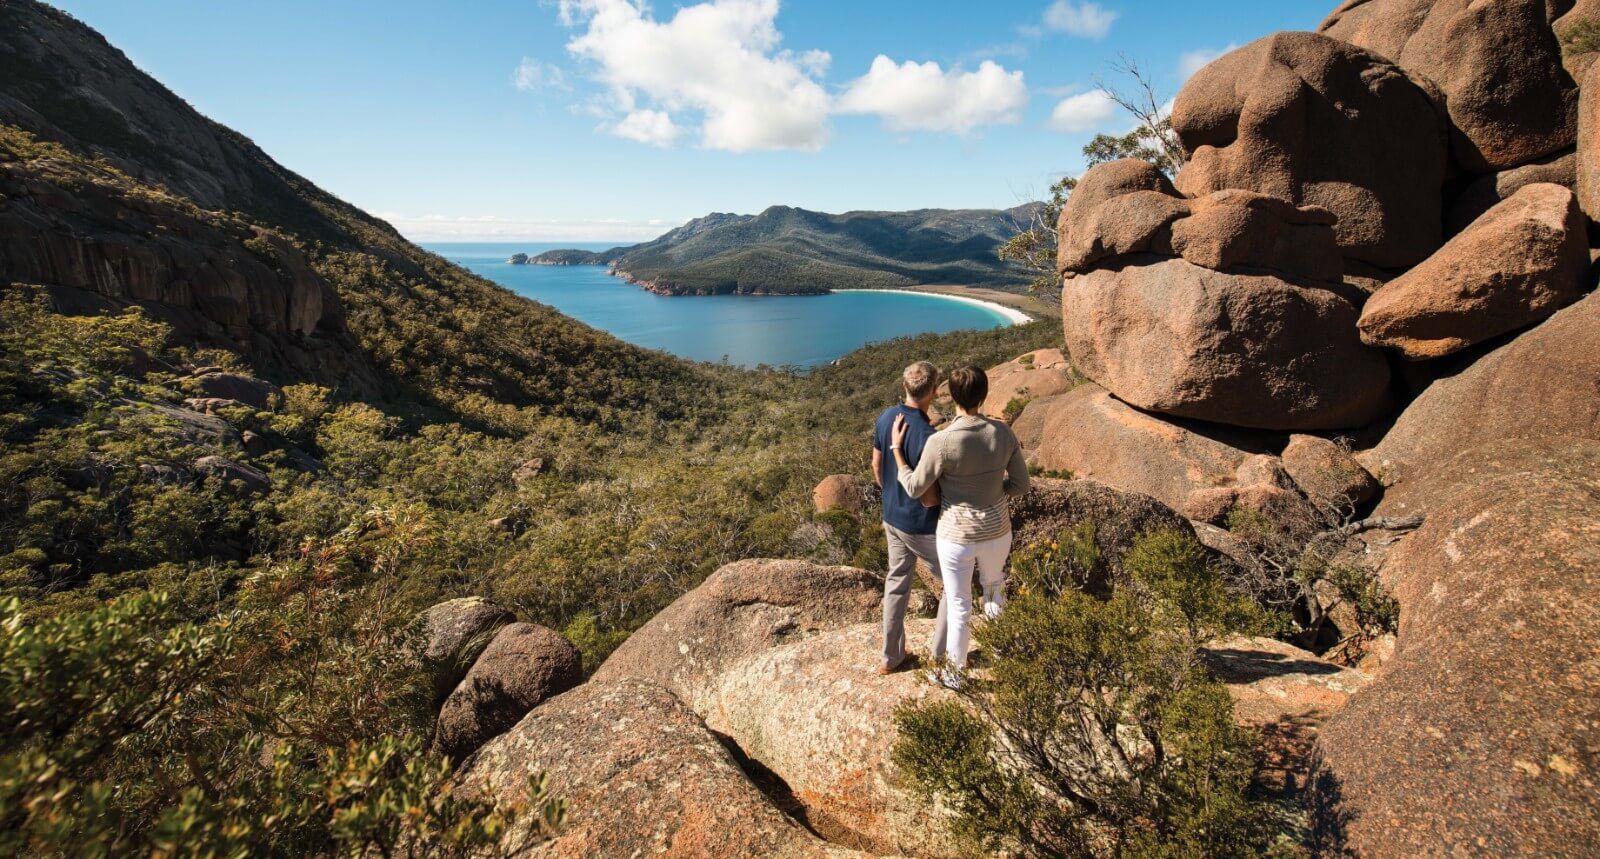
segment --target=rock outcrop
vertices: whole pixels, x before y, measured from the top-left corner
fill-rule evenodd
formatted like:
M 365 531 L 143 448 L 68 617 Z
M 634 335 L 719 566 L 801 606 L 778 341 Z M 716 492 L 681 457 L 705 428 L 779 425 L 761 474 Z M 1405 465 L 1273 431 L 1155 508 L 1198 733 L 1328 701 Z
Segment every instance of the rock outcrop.
M 1413 360 L 1441 357 L 1545 318 L 1576 298 L 1586 286 L 1589 263 L 1586 221 L 1572 192 L 1557 184 L 1532 184 L 1492 208 L 1425 261 L 1376 291 L 1366 303 L 1358 321 L 1363 343 L 1391 347 Z
M 369 385 L 372 371 L 346 330 L 338 297 L 295 245 L 279 235 L 132 185 L 128 179 L 100 168 L 37 161 L 0 164 L 0 281 L 42 284 L 49 290 L 79 290 L 104 298 L 110 307 L 137 306 L 173 326 L 181 338 L 226 346 L 250 356 L 253 364 L 269 369 L 331 379 L 340 369 L 358 374 L 361 385 Z
M 1592 635 L 1600 618 L 1600 478 L 1592 471 L 1522 471 L 1456 493 L 1431 513 L 1425 525 L 1389 554 L 1382 571 L 1402 606 L 1399 645 L 1379 680 L 1357 695 L 1324 728 L 1319 741 L 1322 762 L 1316 785 L 1323 808 L 1323 841 L 1363 856 L 1509 855 L 1586 856 L 1600 841 L 1600 808 L 1593 799 L 1600 776 L 1600 671 L 1596 667 Z
M 1565 436 L 1600 438 L 1600 293 L 1592 293 L 1452 376 L 1433 383 L 1405 410 L 1379 444 L 1358 458 L 1388 486 L 1419 478 L 1468 448 L 1509 442 L 1514 439 Z
M 1452 125 L 1452 150 L 1457 161 L 1468 170 L 1482 172 L 1519 166 L 1571 146 L 1575 138 L 1574 122 L 1577 92 L 1572 78 L 1563 67 L 1561 48 L 1551 24 L 1551 11 L 1571 4 L 1538 0 L 1438 0 L 1347 0 L 1319 27 L 1322 33 L 1377 52 L 1437 86 L 1439 102 L 1447 111 Z
M 1333 429 L 1363 426 L 1389 408 L 1389 369 L 1381 354 L 1363 345 L 1355 333 L 1356 308 L 1329 289 L 1295 283 L 1269 275 L 1218 272 L 1180 259 L 1134 256 L 1066 281 L 1062 305 L 1067 346 L 1075 364 L 1085 375 L 1132 405 L 1166 414 L 1245 427 L 1279 430 Z
M 1179 94 L 1172 112 L 1172 126 L 1193 155 L 1176 179 L 1177 189 L 1194 198 L 1226 189 L 1244 189 L 1327 210 L 1337 217 L 1334 231 L 1343 255 L 1388 270 L 1423 260 L 1441 241 L 1440 199 L 1448 161 L 1445 123 L 1429 88 L 1383 57 L 1328 37 L 1309 33 L 1280 33 L 1260 39 L 1213 62 L 1192 77 Z
M 1600 73 L 1592 65 L 1584 79 L 1578 122 L 1578 137 L 1575 167 L 1576 180 L 1575 185 L 1581 207 L 1591 221 L 1600 222 Z
M 254 467 L 217 455 L 209 455 L 196 459 L 191 466 L 191 470 L 203 478 L 214 480 L 223 488 L 238 495 L 260 495 L 269 492 L 272 487 L 272 480 L 266 473 Z
M 635 632 L 595 673 L 593 682 L 644 680 L 669 689 L 753 762 L 781 779 L 814 829 L 837 843 L 891 853 L 948 854 L 942 822 L 923 813 L 896 779 L 888 753 L 894 738 L 891 714 L 897 701 L 919 699 L 931 691 L 915 672 L 876 675 L 882 580 L 869 572 L 846 567 L 822 567 L 801 562 L 755 560 L 726 565 Z M 927 638 L 927 622 L 913 622 L 909 639 Z
M 457 777 L 457 787 L 465 796 L 486 797 L 508 805 L 525 799 L 529 777 L 542 773 L 548 777 L 550 793 L 569 800 L 568 821 L 554 841 L 539 846 L 537 855 L 581 859 L 604 856 L 656 856 L 685 859 L 713 856 L 766 856 L 788 859 L 861 855 L 826 844 L 781 811 L 755 787 L 714 733 L 670 691 L 646 682 L 625 680 L 587 684 L 553 699 L 479 751 Z M 531 833 L 525 824 L 506 832 L 499 845 L 508 855 L 523 855 Z
M 1275 448 L 1280 442 L 1274 435 L 1177 420 L 1166 420 L 1131 407 L 1097 385 L 1087 383 L 1066 394 L 1033 401 L 1013 425 L 1031 463 L 1047 470 L 1070 472 L 1073 477 L 1091 479 L 1122 490 L 1149 495 L 1169 507 L 1180 510 L 1194 489 L 1233 484 L 1236 469 L 1250 454 Z
M 575 686 L 582 678 L 580 653 L 560 634 L 544 627 L 528 623 L 512 623 L 500 629 L 446 700 L 437 718 L 434 743 L 445 754 L 459 761 L 491 739 L 505 732 L 541 702 Z
M 826 567 L 800 561 L 746 560 L 723 566 L 696 588 L 660 612 L 619 647 L 592 676 L 597 682 L 625 678 L 649 680 L 689 699 L 729 663 L 820 631 L 880 620 L 881 578 L 863 570 L 847 567 Z
M 433 679 L 437 703 L 441 703 L 466 675 L 473 663 L 488 645 L 495 631 L 515 621 L 515 616 L 509 609 L 479 597 L 462 597 L 437 604 L 419 614 L 416 622 L 423 663 Z
M 1014 403 L 1025 403 L 1033 399 L 1063 393 L 1075 386 L 1079 380 L 1070 363 L 1060 349 L 1039 349 L 987 370 L 989 393 L 980 407 L 981 413 L 998 419 L 1015 419 L 1015 414 L 1006 414 Z
M 779 776 L 803 811 L 808 826 L 832 843 L 885 855 L 958 856 L 943 815 L 927 806 L 906 786 L 891 757 L 897 736 L 893 716 L 900 705 L 952 697 L 948 691 L 926 681 L 919 671 L 904 671 L 885 676 L 875 674 L 882 639 L 879 624 L 869 623 L 824 632 L 754 654 L 726 667 L 687 701 L 713 731 L 732 740 L 743 755 Z M 907 640 L 926 641 L 933 622 L 919 619 L 908 624 Z

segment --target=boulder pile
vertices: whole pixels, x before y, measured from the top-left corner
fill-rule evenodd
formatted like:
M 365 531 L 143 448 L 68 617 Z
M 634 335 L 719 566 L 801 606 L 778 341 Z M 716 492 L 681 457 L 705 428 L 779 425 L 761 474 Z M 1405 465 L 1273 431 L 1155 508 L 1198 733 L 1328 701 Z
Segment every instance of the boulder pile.
M 1170 125 L 1189 157 L 1173 177 L 1137 159 L 1099 164 L 1081 177 L 1058 222 L 1064 341 L 1073 366 L 1091 383 L 1033 400 L 1013 423 L 1034 465 L 1146 494 L 1185 514 L 1205 543 L 1226 554 L 1233 510 L 1375 529 L 1364 556 L 1400 604 L 1399 638 L 1370 685 L 1343 682 L 1315 708 L 1332 719 L 1316 741 L 1319 843 L 1332 855 L 1398 856 L 1478 854 L 1587 855 L 1600 840 L 1594 728 L 1600 721 L 1592 632 L 1600 599 L 1600 488 L 1593 480 L 1600 454 L 1600 224 L 1599 3 L 1543 0 L 1347 0 L 1313 33 L 1276 33 L 1223 56 L 1194 75 L 1174 102 Z M 1409 534 L 1383 523 L 1427 517 Z
M 1196 74 L 1175 101 L 1171 126 L 1190 158 L 1173 177 L 1138 159 L 1103 163 L 1081 177 L 1058 222 L 1064 350 L 1042 349 L 992 369 L 987 413 L 1010 420 L 1033 465 L 1074 479 L 1044 478 L 1011 508 L 1019 543 L 1090 524 L 1110 574 L 1135 537 L 1154 528 L 1195 534 L 1227 564 L 1246 554 L 1244 521 L 1295 520 L 1345 540 L 1339 551 L 1375 571 L 1399 605 L 1399 633 L 1333 661 L 1273 639 L 1230 639 L 1208 649 L 1203 660 L 1234 696 L 1236 718 L 1262 731 L 1266 786 L 1314 802 L 1316 844 L 1326 856 L 1589 855 L 1599 840 L 1600 692 L 1592 634 L 1600 618 L 1600 298 L 1595 291 L 1600 186 L 1600 63 L 1570 35 L 1600 29 L 1600 3 L 1583 0 L 1347 0 L 1316 33 L 1276 33 L 1223 56 Z M 516 800 L 536 771 L 573 804 L 568 825 L 539 855 L 956 855 L 942 811 L 912 796 L 892 760 L 897 706 L 951 694 L 911 673 L 875 674 L 882 575 L 797 561 L 749 560 L 725 566 L 637 631 L 582 685 L 570 644 L 479 601 L 438 606 L 425 622 L 443 699 L 438 743 L 466 759 L 456 778 L 464 793 Z M 812 495 L 817 512 L 870 510 L 866 480 L 833 474 Z M 1357 612 L 1348 594 L 1316 591 L 1318 612 Z M 520 851 L 527 833 L 509 832 L 502 847 Z M 1332 629 L 1361 629 L 1361 619 L 1338 617 Z M 215 385 L 202 393 L 236 399 L 243 393 Z
M 577 685 L 583 678 L 580 652 L 559 633 L 535 624 L 517 622 L 511 610 L 477 596 L 445 601 L 420 613 L 413 625 L 416 632 L 415 655 L 432 682 L 439 710 L 434 733 L 434 746 L 459 762 L 518 723 L 528 712 L 546 700 Z

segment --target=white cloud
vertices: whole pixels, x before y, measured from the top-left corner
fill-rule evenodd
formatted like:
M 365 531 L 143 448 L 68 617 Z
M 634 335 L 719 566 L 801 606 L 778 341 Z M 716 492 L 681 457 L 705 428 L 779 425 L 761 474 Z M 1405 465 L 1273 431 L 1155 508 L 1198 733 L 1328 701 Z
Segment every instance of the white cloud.
M 1240 47 L 1237 43 L 1231 43 L 1224 48 L 1220 49 L 1201 48 L 1185 52 L 1180 55 L 1178 61 L 1179 76 L 1186 81 L 1202 68 L 1223 55 Z
M 938 131 L 964 134 L 981 125 L 1017 122 L 1028 99 L 1022 71 L 1009 72 L 992 61 L 983 61 L 975 71 L 944 70 L 935 62 L 897 64 L 887 56 L 876 56 L 867 74 L 850 83 L 837 102 L 837 111 L 849 114 L 870 114 L 880 116 L 889 128 L 896 131 Z
M 534 58 L 524 57 L 512 75 L 512 83 L 517 89 L 530 92 L 546 89 L 566 89 L 565 75 L 560 67 L 544 63 Z
M 1057 104 L 1051 115 L 1049 126 L 1054 130 L 1066 133 L 1085 133 L 1097 131 L 1116 117 L 1119 109 L 1115 102 L 1102 91 L 1096 90 L 1067 97 Z
M 694 112 L 701 114 L 700 143 L 707 148 L 735 151 L 820 148 L 826 138 L 829 97 L 818 80 L 831 59 L 825 51 L 792 52 L 778 49 L 782 38 L 775 25 L 779 0 L 713 0 L 679 8 L 669 21 L 657 21 L 643 3 L 630 0 L 560 0 L 562 21 L 584 29 L 566 45 L 571 55 L 594 64 L 597 78 L 608 88 L 614 109 L 630 115 L 615 126 L 620 128 L 636 116 L 641 101 L 660 114 Z
M 1119 15 L 1087 0 L 1076 2 L 1072 0 L 1058 0 L 1046 9 L 1043 16 L 1043 27 L 1048 30 L 1096 40 L 1104 38 Z
M 668 113 L 652 110 L 634 110 L 608 129 L 611 133 L 623 138 L 661 147 L 672 146 L 683 130 L 673 122 Z

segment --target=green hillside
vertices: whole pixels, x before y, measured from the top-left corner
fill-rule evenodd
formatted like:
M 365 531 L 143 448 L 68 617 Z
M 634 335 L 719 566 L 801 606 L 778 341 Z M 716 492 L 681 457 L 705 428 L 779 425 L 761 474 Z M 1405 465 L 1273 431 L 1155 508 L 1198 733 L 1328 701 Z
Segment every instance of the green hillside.
M 714 213 L 691 221 L 650 242 L 598 252 L 554 250 L 532 258 L 533 264 L 602 264 L 649 289 L 667 294 L 810 294 L 850 288 L 903 288 L 928 284 L 960 284 L 1021 291 L 1029 280 L 1023 271 L 998 259 L 997 248 L 1026 226 L 1037 203 L 1006 210 L 919 210 L 903 212 L 856 211 L 836 215 L 776 205 L 755 216 Z

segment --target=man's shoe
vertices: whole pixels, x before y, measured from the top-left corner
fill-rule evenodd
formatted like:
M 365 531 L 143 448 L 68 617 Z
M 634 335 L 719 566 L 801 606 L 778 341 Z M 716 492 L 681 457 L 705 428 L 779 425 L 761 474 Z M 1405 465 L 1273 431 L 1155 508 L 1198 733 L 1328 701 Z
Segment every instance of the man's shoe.
M 876 670 L 876 673 L 881 676 L 885 676 L 905 670 L 915 666 L 919 663 L 919 659 L 913 654 L 906 654 L 898 663 L 892 666 L 884 665 L 879 665 Z

